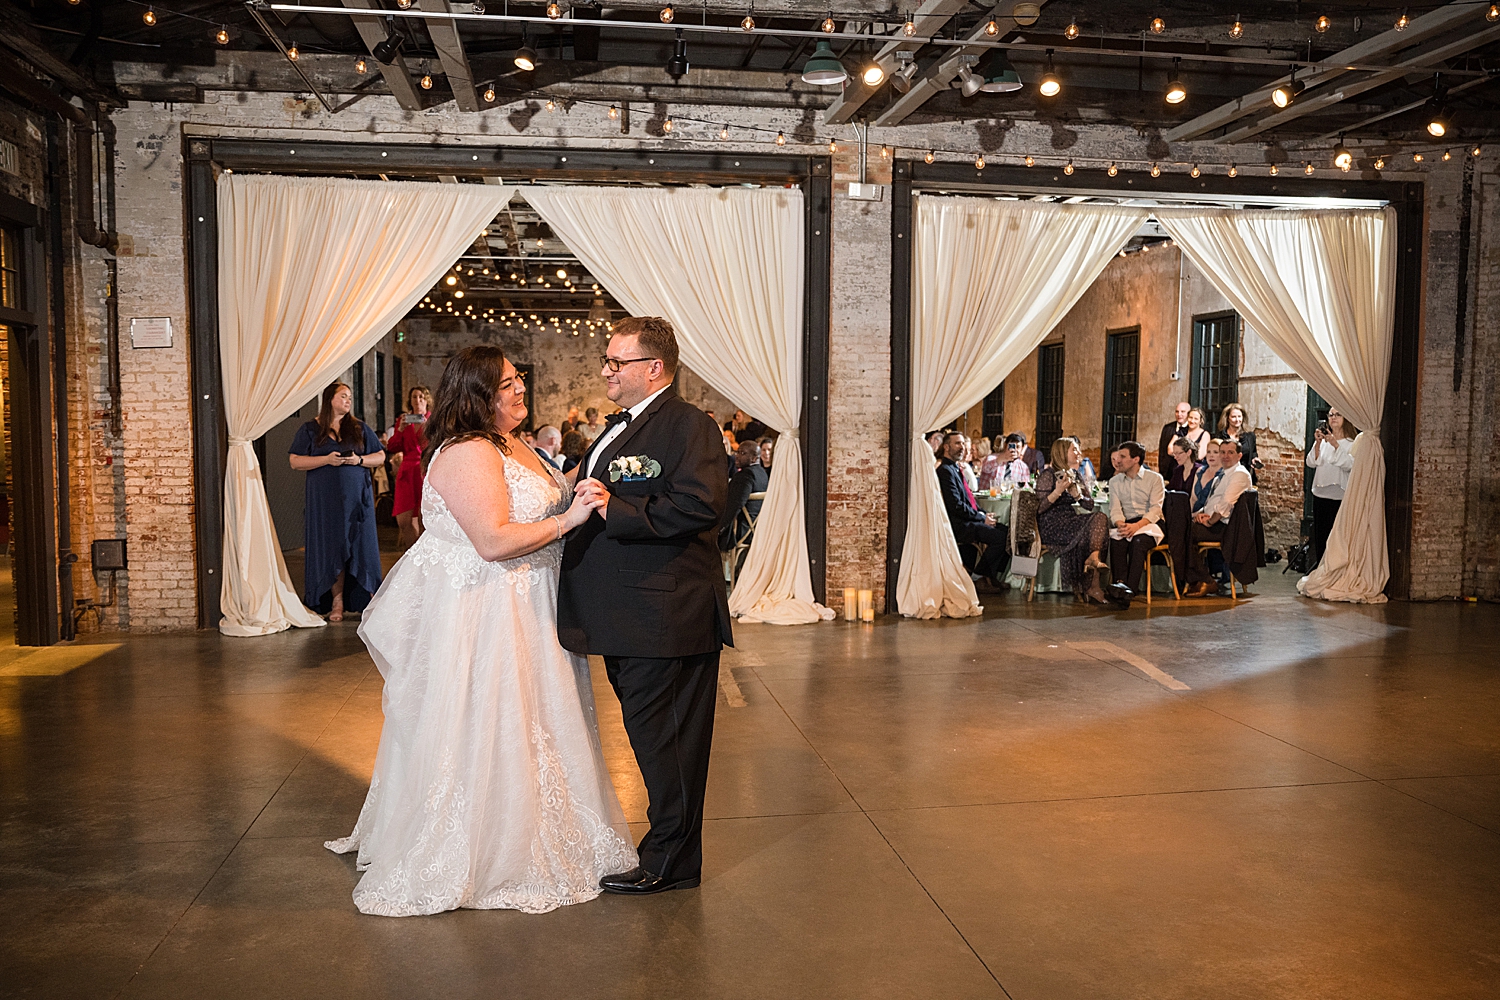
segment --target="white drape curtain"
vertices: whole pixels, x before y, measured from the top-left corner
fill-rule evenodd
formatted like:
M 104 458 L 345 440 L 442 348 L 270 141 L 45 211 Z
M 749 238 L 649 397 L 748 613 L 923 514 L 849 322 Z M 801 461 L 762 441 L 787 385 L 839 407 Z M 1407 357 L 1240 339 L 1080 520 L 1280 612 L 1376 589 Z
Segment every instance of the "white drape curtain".
M 682 362 L 734 402 L 779 432 L 767 493 L 747 558 L 730 599 L 730 611 L 743 620 L 780 624 L 809 623 L 832 617 L 832 611 L 814 602 L 806 541 L 802 459 L 799 440 L 803 339 L 804 201 L 796 189 L 527 187 L 524 196 L 592 273 L 632 314 L 665 316 L 676 330 Z
M 224 174 L 218 181 L 220 347 L 229 448 L 225 485 L 221 633 L 246 637 L 325 623 L 302 605 L 282 558 L 252 442 L 301 405 L 373 346 L 425 293 L 511 198 L 513 187 L 379 182 L 340 179 Z
M 933 454 L 921 435 L 954 419 L 989 393 L 1046 337 L 1148 217 L 1148 210 L 1110 206 L 1056 205 L 920 195 L 916 207 L 912 317 L 911 470 L 907 532 L 897 582 L 897 606 L 902 615 L 921 618 L 973 616 L 983 612 L 973 582 L 963 567 L 933 471 Z
M 1154 214 L 1194 264 L 1204 272 L 1269 346 L 1324 398 L 1362 430 L 1355 441 L 1355 464 L 1321 564 L 1297 585 L 1303 595 L 1324 599 L 1372 603 L 1383 602 L 1389 571 L 1385 524 L 1385 459 L 1379 434 L 1393 343 L 1397 257 L 1395 211 L 1389 208 L 1368 210 L 1320 210 L 1259 212 L 1186 209 L 1157 210 Z

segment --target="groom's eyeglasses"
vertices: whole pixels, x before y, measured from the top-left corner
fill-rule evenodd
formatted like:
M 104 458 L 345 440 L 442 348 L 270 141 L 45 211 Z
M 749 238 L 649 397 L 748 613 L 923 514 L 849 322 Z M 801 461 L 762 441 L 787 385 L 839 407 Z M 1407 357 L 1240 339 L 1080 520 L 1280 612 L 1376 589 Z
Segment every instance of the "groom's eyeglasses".
M 605 356 L 600 356 L 601 366 L 607 367 L 613 373 L 617 373 L 626 365 L 638 362 L 647 362 L 659 359 L 650 357 L 623 359 L 618 359 Z

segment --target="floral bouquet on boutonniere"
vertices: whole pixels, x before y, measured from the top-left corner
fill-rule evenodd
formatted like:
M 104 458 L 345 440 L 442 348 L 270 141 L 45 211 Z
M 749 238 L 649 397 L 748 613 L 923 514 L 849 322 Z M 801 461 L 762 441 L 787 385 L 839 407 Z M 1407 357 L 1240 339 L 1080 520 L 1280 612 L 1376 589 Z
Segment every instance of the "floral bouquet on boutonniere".
M 645 480 L 661 475 L 661 466 L 656 460 L 644 455 L 636 456 L 620 456 L 611 461 L 608 467 L 610 482 Z

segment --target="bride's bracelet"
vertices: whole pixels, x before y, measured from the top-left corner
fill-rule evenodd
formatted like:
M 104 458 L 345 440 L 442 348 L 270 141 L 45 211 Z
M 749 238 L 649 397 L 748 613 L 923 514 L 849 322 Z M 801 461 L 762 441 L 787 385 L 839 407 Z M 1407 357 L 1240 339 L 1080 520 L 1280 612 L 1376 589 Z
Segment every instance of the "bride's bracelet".
M 552 519 L 556 522 L 557 528 L 557 535 L 555 540 L 560 540 L 563 534 L 562 523 L 559 517 L 553 514 Z

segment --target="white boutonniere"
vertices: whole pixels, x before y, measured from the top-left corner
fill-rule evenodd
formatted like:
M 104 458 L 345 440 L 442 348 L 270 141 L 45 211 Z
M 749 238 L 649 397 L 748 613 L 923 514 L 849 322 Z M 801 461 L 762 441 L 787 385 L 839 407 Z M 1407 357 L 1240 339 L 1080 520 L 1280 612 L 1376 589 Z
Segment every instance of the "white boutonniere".
M 658 462 L 644 455 L 636 456 L 620 456 L 609 463 L 610 482 L 643 480 L 659 476 L 662 468 Z

